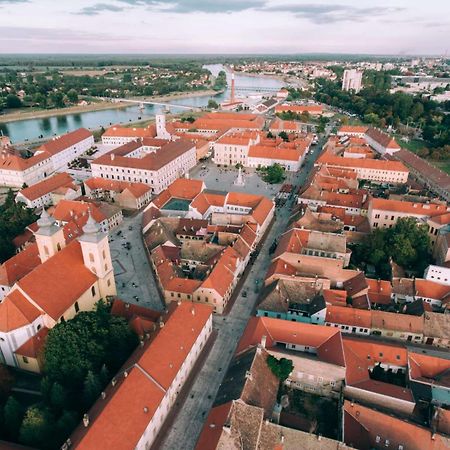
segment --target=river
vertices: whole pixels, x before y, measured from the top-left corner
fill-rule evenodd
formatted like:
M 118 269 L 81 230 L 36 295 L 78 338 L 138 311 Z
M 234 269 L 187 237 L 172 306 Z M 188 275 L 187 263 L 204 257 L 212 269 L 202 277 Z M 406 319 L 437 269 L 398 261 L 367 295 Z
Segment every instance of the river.
M 92 130 L 120 123 L 134 122 L 138 120 L 152 117 L 157 113 L 162 111 L 165 107 L 158 105 L 145 105 L 143 111 L 137 105 L 116 109 L 110 109 L 42 118 L 19 120 L 3 124 L 0 117 L 0 130 L 11 139 L 12 143 L 37 140 L 40 136 L 49 137 L 63 134 L 81 127 L 87 128 Z M 250 76 L 236 74 L 235 79 L 236 90 L 238 94 L 240 88 L 247 88 L 245 95 L 251 94 L 248 88 L 259 88 L 263 87 L 280 88 L 284 85 L 281 80 L 266 77 Z M 169 100 L 170 105 L 183 105 L 199 107 L 207 106 L 209 99 L 214 98 L 218 103 L 230 98 L 231 73 L 227 71 L 228 88 L 225 92 L 214 96 L 209 95 Z M 222 64 L 204 65 L 215 76 L 224 68 Z M 171 112 L 182 112 L 187 110 L 182 108 L 170 107 Z

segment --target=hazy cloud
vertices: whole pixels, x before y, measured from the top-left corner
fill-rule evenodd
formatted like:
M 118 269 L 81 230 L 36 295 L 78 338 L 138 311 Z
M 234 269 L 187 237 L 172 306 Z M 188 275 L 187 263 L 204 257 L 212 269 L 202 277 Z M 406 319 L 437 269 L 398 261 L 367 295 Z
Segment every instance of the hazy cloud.
M 297 17 L 304 18 L 318 24 L 331 23 L 343 21 L 351 21 L 389 14 L 403 10 L 402 8 L 388 7 L 371 7 L 361 8 L 340 4 L 287 4 L 285 5 L 280 5 L 266 6 L 262 8 L 263 11 L 274 12 L 287 12 L 293 14 Z
M 144 5 L 148 6 L 152 9 L 164 12 L 179 13 L 190 13 L 194 12 L 213 13 L 227 13 L 238 12 L 256 8 L 261 8 L 265 6 L 267 2 L 266 0 L 118 0 L 122 3 L 125 3 L 129 5 Z
M 118 12 L 122 11 L 126 9 L 126 7 L 109 4 L 101 3 L 86 7 L 82 9 L 78 12 L 75 14 L 83 15 L 94 16 L 106 11 L 113 12 Z
M 0 6 L 6 4 L 26 3 L 30 1 L 28 0 L 0 0 Z
M 81 42 L 86 41 L 91 42 L 92 40 L 108 42 L 112 40 L 127 40 L 128 38 L 117 36 L 113 36 L 97 33 L 88 33 L 81 31 L 62 29 L 39 28 L 17 27 L 13 27 L 1 27 L 0 42 L 5 41 L 70 41 Z

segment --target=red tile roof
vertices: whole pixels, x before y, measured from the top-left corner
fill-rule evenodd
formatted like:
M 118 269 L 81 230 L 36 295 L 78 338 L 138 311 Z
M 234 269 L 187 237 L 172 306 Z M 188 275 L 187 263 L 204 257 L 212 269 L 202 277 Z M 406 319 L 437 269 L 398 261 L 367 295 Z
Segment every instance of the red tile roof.
M 35 335 L 31 337 L 14 352 L 17 355 L 33 358 L 38 358 L 45 344 L 48 335 L 49 329 L 43 326 Z
M 22 278 L 17 284 L 39 307 L 55 320 L 58 320 L 80 297 L 85 292 L 94 284 L 97 278 L 84 264 L 80 243 L 76 240 L 74 240 L 48 260 L 34 269 L 34 270 Z
M 266 336 L 266 347 L 270 348 L 277 343 L 287 343 L 315 347 L 317 350 L 318 357 L 324 361 L 344 367 L 345 363 L 341 335 L 340 331 L 329 327 L 313 325 L 299 322 L 291 322 L 283 320 L 264 317 L 251 317 L 243 334 L 239 342 L 236 352 L 237 354 L 261 342 L 262 336 Z
M 373 209 L 396 212 L 406 214 L 426 216 L 440 215 L 447 212 L 447 206 L 442 204 L 424 203 L 418 203 L 398 200 L 377 198 L 372 198 L 369 203 Z
M 41 312 L 32 304 L 28 300 L 19 290 L 14 290 L 8 294 L 0 304 L 0 331 L 6 333 L 30 324 L 40 316 Z
M 79 129 L 60 136 L 56 137 L 51 140 L 40 146 L 39 150 L 45 151 L 53 155 L 54 155 L 72 146 L 93 136 L 93 134 L 88 130 L 84 128 L 79 128 Z
M 154 138 L 156 135 L 156 127 L 154 124 L 150 124 L 147 128 L 135 127 L 124 127 L 120 125 L 115 125 L 107 129 L 103 135 L 103 136 L 108 137 L 118 137 L 141 138 L 147 137 Z
M 442 450 L 447 449 L 450 444 L 449 439 L 441 435 L 409 422 L 400 419 L 392 415 L 385 414 L 358 404 L 345 400 L 343 409 L 344 415 L 343 427 L 345 443 L 361 450 L 368 450 L 372 448 L 386 448 L 410 450 Z
M 30 272 L 41 263 L 37 244 L 33 243 L 25 248 L 25 249 L 4 262 L 0 267 L 0 285 L 8 286 L 12 287 L 14 283 Z
M 320 113 L 320 115 L 323 111 L 323 106 L 319 105 L 292 105 L 285 104 L 281 105 L 278 105 L 274 108 L 276 113 L 281 112 L 287 112 L 289 111 L 300 114 L 304 112 L 313 113 Z
M 21 190 L 18 192 L 26 198 L 31 201 L 35 200 L 62 187 L 67 187 L 76 190 L 76 186 L 72 177 L 68 173 L 63 172 L 63 173 L 56 174 L 31 186 Z

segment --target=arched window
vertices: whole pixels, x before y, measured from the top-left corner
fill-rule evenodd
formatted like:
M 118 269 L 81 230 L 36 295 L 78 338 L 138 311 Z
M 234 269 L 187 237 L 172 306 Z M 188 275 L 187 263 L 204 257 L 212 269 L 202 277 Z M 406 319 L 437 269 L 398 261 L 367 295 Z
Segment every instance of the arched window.
M 61 247 L 60 243 L 57 243 L 57 250 L 60 251 L 61 249 Z
M 93 262 L 95 261 L 93 253 L 89 253 L 89 259 L 92 263 Z
M 49 250 L 47 246 L 45 244 L 44 247 L 44 253 L 47 255 L 49 255 Z
M 95 296 L 96 294 L 95 286 L 92 286 L 91 289 L 92 296 Z

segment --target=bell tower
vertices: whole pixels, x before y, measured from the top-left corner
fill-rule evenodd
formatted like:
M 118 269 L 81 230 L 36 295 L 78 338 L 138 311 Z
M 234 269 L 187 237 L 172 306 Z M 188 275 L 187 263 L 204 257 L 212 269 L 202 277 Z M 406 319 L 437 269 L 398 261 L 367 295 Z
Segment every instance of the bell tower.
M 35 236 L 41 262 L 43 263 L 53 256 L 65 246 L 65 241 L 63 228 L 57 226 L 55 221 L 44 208 L 37 222 L 39 229 L 35 232 Z
M 101 297 L 106 298 L 107 296 L 116 295 L 116 289 L 112 263 L 107 233 L 102 232 L 100 226 L 92 217 L 90 211 L 87 222 L 83 228 L 83 235 L 78 238 L 82 250 L 84 265 L 93 273 L 98 277 L 99 288 Z

